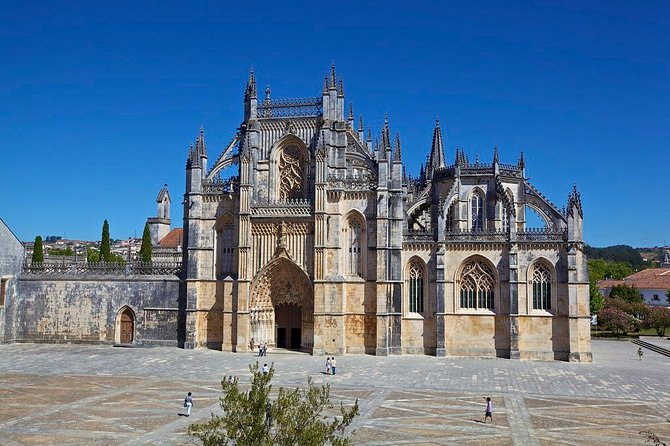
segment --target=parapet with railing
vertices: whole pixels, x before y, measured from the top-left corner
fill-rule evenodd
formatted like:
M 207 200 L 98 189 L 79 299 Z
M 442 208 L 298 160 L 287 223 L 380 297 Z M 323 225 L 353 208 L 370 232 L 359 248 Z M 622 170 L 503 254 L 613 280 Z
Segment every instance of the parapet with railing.
M 151 262 L 135 261 L 123 263 L 109 262 L 74 263 L 69 264 L 37 263 L 26 263 L 23 267 L 22 274 L 27 276 L 78 277 L 113 276 L 181 276 L 182 268 L 182 262 Z

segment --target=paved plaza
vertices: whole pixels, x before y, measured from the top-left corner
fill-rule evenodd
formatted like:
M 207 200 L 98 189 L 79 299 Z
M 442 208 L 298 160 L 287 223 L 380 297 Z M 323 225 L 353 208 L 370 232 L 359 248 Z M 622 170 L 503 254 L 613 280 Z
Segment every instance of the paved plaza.
M 355 420 L 355 445 L 624 445 L 645 444 L 640 431 L 651 430 L 666 441 L 670 440 L 670 359 L 647 350 L 642 361 L 637 361 L 635 344 L 625 341 L 593 341 L 594 363 L 530 362 L 499 359 L 441 358 L 426 356 L 381 357 L 353 355 L 338 356 L 337 376 L 323 375 L 325 358 L 302 354 L 270 351 L 267 358 L 257 358 L 248 353 L 234 354 L 208 350 L 117 348 L 106 346 L 24 344 L 0 345 L 0 445 L 114 445 L 179 445 L 196 443 L 184 434 L 189 424 L 219 412 L 218 402 L 222 375 L 237 374 L 248 383 L 248 365 L 259 360 L 275 363 L 275 386 L 304 386 L 310 376 L 316 384 L 330 383 L 332 402 L 350 404 L 358 398 L 362 415 Z M 184 396 L 190 390 L 196 397 L 191 418 L 179 416 Z M 484 396 L 491 396 L 494 404 L 494 423 L 483 423 Z

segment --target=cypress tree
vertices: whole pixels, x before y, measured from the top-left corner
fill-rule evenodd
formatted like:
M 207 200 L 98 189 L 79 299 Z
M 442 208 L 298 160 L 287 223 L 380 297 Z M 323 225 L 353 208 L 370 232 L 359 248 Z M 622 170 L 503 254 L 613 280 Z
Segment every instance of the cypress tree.
M 42 263 L 44 261 L 43 244 L 42 237 L 38 235 L 35 237 L 33 250 L 32 257 L 32 264 L 38 263 Z
M 100 250 L 100 261 L 109 262 L 113 261 L 112 260 L 110 242 L 109 229 L 109 225 L 107 220 L 105 219 L 103 224 L 101 241 Z
M 139 254 L 140 254 L 140 260 L 146 262 L 150 262 L 152 255 L 152 246 L 150 232 L 148 223 L 147 221 L 144 228 L 141 246 Z

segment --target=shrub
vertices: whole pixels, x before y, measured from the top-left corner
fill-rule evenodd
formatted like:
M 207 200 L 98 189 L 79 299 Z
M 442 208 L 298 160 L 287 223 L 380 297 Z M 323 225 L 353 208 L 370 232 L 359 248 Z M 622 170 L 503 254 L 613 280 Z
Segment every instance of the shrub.
M 644 319 L 644 326 L 647 328 L 654 329 L 659 337 L 665 336 L 666 329 L 670 326 L 670 308 L 659 306 L 653 306 L 648 309 Z
M 607 307 L 600 312 L 598 316 L 599 318 L 599 322 L 607 329 L 608 329 L 618 336 L 620 336 L 634 330 L 637 324 L 635 318 L 618 308 L 614 307 Z
M 212 414 L 212 419 L 205 423 L 191 425 L 188 430 L 189 435 L 201 440 L 205 446 L 224 445 L 230 444 L 255 446 L 292 445 L 318 446 L 323 445 L 342 446 L 351 445 L 351 440 L 345 435 L 345 431 L 358 413 L 358 401 L 349 411 L 340 404 L 340 416 L 329 419 L 324 411 L 334 408 L 330 402 L 329 386 L 316 387 L 308 379 L 308 390 L 287 390 L 281 387 L 275 401 L 270 400 L 271 387 L 270 382 L 274 374 L 274 365 L 267 374 L 262 374 L 257 363 L 249 368 L 252 374 L 251 390 L 242 391 L 239 386 L 237 377 L 224 377 L 221 383 L 224 395 L 220 400 L 220 405 L 224 412 L 222 416 Z

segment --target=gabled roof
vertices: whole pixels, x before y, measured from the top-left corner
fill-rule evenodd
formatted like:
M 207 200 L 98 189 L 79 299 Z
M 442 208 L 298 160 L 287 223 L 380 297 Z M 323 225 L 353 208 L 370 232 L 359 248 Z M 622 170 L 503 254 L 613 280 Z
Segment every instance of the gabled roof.
M 7 230 L 16 240 L 20 245 L 24 246 L 23 242 L 21 241 L 6 223 L 1 217 L 0 219 L 0 224 L 4 225 L 4 226 Z
M 182 245 L 183 235 L 183 228 L 174 228 L 159 241 L 159 246 L 163 248 L 175 248 Z
M 156 202 L 158 202 L 158 203 L 162 202 L 165 197 L 171 202 L 171 200 L 167 186 L 167 184 L 164 184 L 164 185 L 159 192 L 158 197 L 157 195 Z
M 647 289 L 666 290 L 670 289 L 670 268 L 649 268 L 630 275 L 621 280 L 613 280 L 609 279 L 598 282 L 598 288 L 602 289 L 624 284 L 630 286 L 634 286 L 639 289 Z

